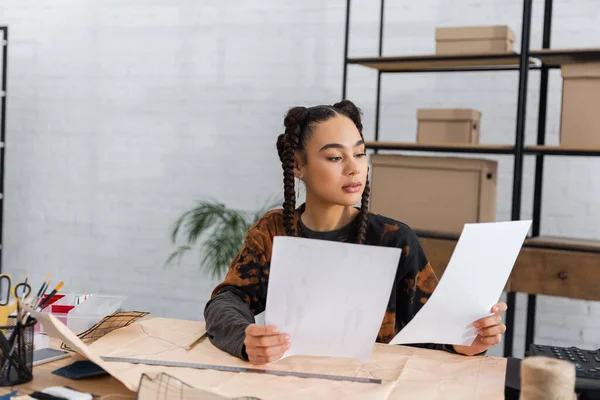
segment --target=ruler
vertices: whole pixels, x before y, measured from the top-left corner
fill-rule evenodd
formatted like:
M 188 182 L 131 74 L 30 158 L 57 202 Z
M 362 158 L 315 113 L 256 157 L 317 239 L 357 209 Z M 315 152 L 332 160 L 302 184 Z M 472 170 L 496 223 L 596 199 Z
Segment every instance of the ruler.
M 311 373 L 288 371 L 283 371 L 263 369 L 227 366 L 206 364 L 171 361 L 155 360 L 102 356 L 101 359 L 108 362 L 122 362 L 158 366 L 191 368 L 198 369 L 208 369 L 228 372 L 268 374 L 283 376 L 291 376 L 305 378 L 311 378 L 364 383 L 372 383 L 381 384 L 382 380 L 380 379 L 353 377 L 315 373 Z

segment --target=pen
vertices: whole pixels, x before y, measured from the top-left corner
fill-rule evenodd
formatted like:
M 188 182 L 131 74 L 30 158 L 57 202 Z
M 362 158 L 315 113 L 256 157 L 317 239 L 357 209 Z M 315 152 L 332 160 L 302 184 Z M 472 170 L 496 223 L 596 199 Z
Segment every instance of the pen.
M 51 300 L 54 296 L 62 287 L 63 285 L 65 283 L 61 281 L 52 292 L 50 292 L 46 298 L 39 304 L 38 305 L 36 300 L 36 304 L 33 304 L 32 308 L 36 311 L 38 312 L 42 310 Z M 32 313 L 28 312 L 27 313 L 23 319 L 23 324 L 25 324 L 29 318 L 31 314 Z M 40 298 L 38 300 L 42 298 L 40 296 Z
M 45 279 L 32 302 L 32 307 L 35 309 L 40 298 L 42 297 L 46 290 L 48 285 L 49 285 L 49 280 L 51 273 L 48 273 L 48 274 Z
M 61 281 L 55 288 L 55 289 L 50 292 L 44 301 L 43 301 L 36 307 L 36 311 L 40 311 L 47 305 L 57 292 L 61 289 L 64 284 L 65 283 Z
M 43 286 L 40 294 L 36 299 L 33 305 L 34 310 L 39 304 L 39 303 L 43 298 L 48 287 L 50 283 L 49 281 L 47 282 L 45 282 Z

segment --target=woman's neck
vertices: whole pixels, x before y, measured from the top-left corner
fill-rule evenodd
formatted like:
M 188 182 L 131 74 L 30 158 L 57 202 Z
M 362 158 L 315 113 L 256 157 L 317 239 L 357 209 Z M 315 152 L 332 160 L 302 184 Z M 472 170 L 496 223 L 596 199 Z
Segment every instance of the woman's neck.
M 353 220 L 359 212 L 354 206 L 344 206 L 328 203 L 327 204 L 307 197 L 305 205 L 305 209 L 301 216 L 302 222 L 308 229 L 315 231 L 319 231 L 323 232 L 336 230 L 342 228 Z

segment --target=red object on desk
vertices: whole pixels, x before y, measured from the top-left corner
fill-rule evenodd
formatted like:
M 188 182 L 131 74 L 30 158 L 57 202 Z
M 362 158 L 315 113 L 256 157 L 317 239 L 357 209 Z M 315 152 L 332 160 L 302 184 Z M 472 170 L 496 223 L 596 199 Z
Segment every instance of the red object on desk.
M 66 315 L 69 311 L 75 307 L 75 305 L 54 305 L 52 304 L 64 297 L 66 295 L 56 293 L 49 303 L 42 309 L 54 314 L 59 314 Z M 67 325 L 67 318 L 62 316 L 57 318 L 62 322 Z M 40 324 L 36 324 L 35 329 L 34 327 L 34 332 L 40 332 Z M 45 300 L 48 295 L 43 295 L 40 303 Z
M 54 296 L 44 308 L 45 309 L 49 306 L 51 305 L 65 296 L 64 294 L 55 294 Z M 41 303 L 46 299 L 48 295 L 44 295 L 43 297 L 42 295 L 42 300 L 39 302 Z M 70 307 L 73 308 L 74 306 Z
M 65 314 L 75 307 L 74 305 L 53 305 L 50 309 L 49 311 L 52 313 Z

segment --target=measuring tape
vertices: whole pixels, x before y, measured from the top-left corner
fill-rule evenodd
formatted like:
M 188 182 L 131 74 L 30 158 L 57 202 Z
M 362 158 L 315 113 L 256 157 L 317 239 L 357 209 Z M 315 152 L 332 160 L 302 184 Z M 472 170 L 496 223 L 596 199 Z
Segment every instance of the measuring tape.
M 127 358 L 121 357 L 109 357 L 105 356 L 100 358 L 105 361 L 112 362 L 124 362 L 136 364 L 143 364 L 156 366 L 181 367 L 199 369 L 209 369 L 230 372 L 243 372 L 250 373 L 269 374 L 283 376 L 290 376 L 306 378 L 312 378 L 332 380 L 357 382 L 364 383 L 372 383 L 381 384 L 383 380 L 379 379 L 342 376 L 313 373 L 308 373 L 287 371 L 269 370 L 253 368 L 238 367 L 193 363 L 170 361 L 154 360 Z

